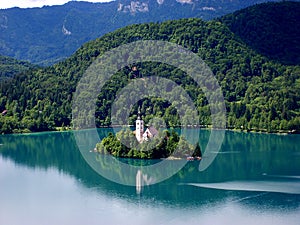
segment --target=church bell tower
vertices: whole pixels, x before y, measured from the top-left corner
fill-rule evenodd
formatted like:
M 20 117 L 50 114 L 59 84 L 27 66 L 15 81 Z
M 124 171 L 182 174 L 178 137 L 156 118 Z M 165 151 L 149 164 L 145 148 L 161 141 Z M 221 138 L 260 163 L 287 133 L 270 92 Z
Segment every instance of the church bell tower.
M 143 140 L 144 126 L 144 122 L 141 117 L 140 108 L 139 108 L 138 112 L 138 116 L 136 122 L 136 129 L 135 133 L 136 131 L 135 135 L 136 133 L 136 138 L 138 142 L 142 142 Z

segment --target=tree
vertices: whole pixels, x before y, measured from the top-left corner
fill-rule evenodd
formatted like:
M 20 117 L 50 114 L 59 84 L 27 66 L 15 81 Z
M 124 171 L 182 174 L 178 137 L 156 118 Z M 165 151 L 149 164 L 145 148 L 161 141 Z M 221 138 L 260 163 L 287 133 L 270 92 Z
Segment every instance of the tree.
M 194 157 L 202 157 L 202 153 L 201 150 L 199 143 L 197 143 L 193 154 L 191 155 Z

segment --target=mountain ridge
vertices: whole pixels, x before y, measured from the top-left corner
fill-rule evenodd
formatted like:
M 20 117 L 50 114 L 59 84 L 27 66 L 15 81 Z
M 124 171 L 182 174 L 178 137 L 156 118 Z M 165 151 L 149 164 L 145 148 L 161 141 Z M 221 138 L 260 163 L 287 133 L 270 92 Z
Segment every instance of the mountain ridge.
M 300 131 L 300 65 L 290 66 L 284 65 L 259 54 L 248 46 L 224 24 L 217 20 L 209 21 L 194 18 L 158 23 L 136 24 L 121 28 L 85 44 L 66 60 L 46 68 L 37 68 L 18 75 L 9 83 L 1 88 L 0 97 L 0 112 L 6 112 L 5 116 L 0 116 L 0 122 L 1 132 L 7 133 L 16 132 L 53 130 L 57 127 L 71 126 L 72 96 L 76 89 L 77 83 L 85 71 L 98 56 L 115 47 L 138 40 L 163 40 L 178 44 L 195 53 L 204 60 L 214 73 L 223 91 L 227 112 L 227 124 L 228 128 L 273 132 L 281 130 L 285 132 Z M 126 86 L 137 73 L 147 76 L 158 74 L 182 85 L 194 101 L 200 116 L 200 124 L 205 125 L 210 125 L 210 109 L 203 92 L 181 71 L 166 65 L 151 63 L 136 63 L 134 72 L 130 66 L 120 69 L 103 88 L 97 101 L 96 122 L 97 126 L 107 126 L 111 125 L 110 109 L 118 90 Z M 144 119 L 146 123 L 154 116 L 162 116 L 170 127 L 180 125 L 176 112 L 168 102 L 153 98 L 141 101 L 142 109 L 146 114 Z M 134 106 L 130 121 L 134 121 L 138 108 Z
M 249 46 L 260 54 L 264 55 L 269 58 L 284 64 L 299 65 L 300 63 L 300 12 L 300 6 L 299 2 L 287 1 L 286 2 L 274 3 L 263 3 L 259 5 L 251 6 L 220 18 L 219 20 L 228 26 L 232 32 L 238 36 Z
M 79 80 L 86 70 L 97 57 L 114 48 L 124 44 L 139 40 L 162 40 L 178 44 L 193 52 L 205 61 L 215 75 L 223 91 L 227 112 L 227 128 L 272 132 L 276 131 L 291 132 L 300 132 L 300 65 L 285 65 L 260 54 L 249 46 L 238 36 L 233 33 L 226 24 L 222 24 L 219 20 L 205 21 L 195 18 L 156 23 L 136 24 L 128 26 L 106 34 L 101 37 L 86 43 L 67 59 L 47 68 L 37 68 L 21 73 L 0 88 L 0 113 L 5 111 L 5 115 L 0 116 L 0 124 L 1 132 L 7 133 L 16 132 L 53 130 L 57 127 L 71 126 L 72 97 Z M 141 63 L 137 62 L 133 71 L 130 65 L 122 69 L 117 73 L 104 85 L 103 90 L 98 97 L 95 117 L 97 126 L 107 126 L 111 125 L 110 109 L 118 90 L 126 86 L 136 75 L 151 76 L 161 75 L 173 81 L 184 88 L 194 101 L 199 113 L 200 124 L 207 126 L 211 124 L 209 106 L 204 94 L 182 71 L 166 65 L 151 63 Z M 176 111 L 168 102 L 153 98 L 149 98 L 140 103 L 143 111 L 147 112 L 144 119 L 146 123 L 156 116 L 163 116 L 168 126 L 176 126 L 180 125 Z M 134 121 L 138 109 L 136 104 L 128 121 Z
M 43 65 L 51 65 L 68 57 L 85 42 L 92 40 L 106 33 L 130 24 L 149 22 L 159 22 L 167 20 L 191 17 L 196 17 L 208 20 L 256 3 L 264 2 L 264 0 L 253 0 L 249 1 L 231 0 L 226 0 L 221 2 L 208 0 L 204 1 L 185 1 L 165 0 L 163 1 L 125 0 L 106 3 L 98 3 L 78 2 L 72 1 L 62 6 L 47 6 L 40 8 L 25 9 L 15 8 L 0 10 L 0 54 L 10 56 L 17 59 L 30 61 L 32 63 Z

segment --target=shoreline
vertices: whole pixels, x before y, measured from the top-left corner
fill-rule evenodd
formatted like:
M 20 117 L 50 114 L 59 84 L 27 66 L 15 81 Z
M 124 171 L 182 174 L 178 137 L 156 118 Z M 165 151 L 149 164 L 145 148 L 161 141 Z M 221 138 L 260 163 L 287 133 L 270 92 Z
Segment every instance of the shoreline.
M 225 129 L 223 128 L 214 128 L 210 125 L 190 125 L 183 127 L 184 126 L 179 126 L 167 127 L 167 129 L 174 128 L 186 128 L 193 129 L 212 130 L 222 130 L 238 132 L 251 133 L 255 133 L 274 134 L 283 135 L 296 134 L 300 134 L 300 129 L 299 131 L 295 130 L 275 130 L 268 132 L 267 129 L 261 129 L 253 128 L 249 129 L 237 128 L 230 128 L 226 127 Z M 127 125 L 112 125 L 113 126 L 103 126 L 96 128 L 121 128 Z M 129 127 L 133 127 L 133 125 L 128 125 L 126 126 Z
M 223 129 L 221 128 L 212 128 L 211 126 L 207 126 L 201 125 L 202 126 L 197 126 L 189 125 L 191 126 L 183 127 L 184 128 L 190 129 L 211 130 L 222 130 L 235 132 L 242 133 L 264 134 L 288 135 L 300 134 L 300 131 L 294 130 L 278 130 L 269 132 L 265 129 L 260 130 L 258 129 L 248 129 L 228 128 Z M 10 133 L 6 134 L 2 133 L 0 135 L 26 135 L 43 133 L 68 132 L 72 132 L 81 130 L 79 129 L 74 129 L 70 127 L 64 127 L 66 128 L 58 127 L 54 129 L 56 130 L 48 130 L 35 132 L 31 132 L 25 131 L 26 132 L 19 131 L 21 132 Z M 97 127 L 97 129 L 101 129 L 106 128 L 106 129 L 113 128 L 120 128 L 124 127 L 120 125 L 115 125 L 113 126 L 105 126 Z M 175 128 L 183 128 L 180 126 L 177 126 L 173 127 L 167 127 L 167 129 Z M 95 128 L 91 128 L 89 129 L 93 129 Z M 132 126 L 127 126 L 130 127 Z

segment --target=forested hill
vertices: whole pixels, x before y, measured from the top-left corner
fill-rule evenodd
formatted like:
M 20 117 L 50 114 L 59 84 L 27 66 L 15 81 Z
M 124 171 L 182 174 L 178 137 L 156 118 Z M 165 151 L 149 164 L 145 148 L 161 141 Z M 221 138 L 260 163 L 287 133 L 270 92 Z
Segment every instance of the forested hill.
M 287 2 L 273 3 L 266 3 L 249 7 L 223 17 L 219 20 L 226 24 L 231 30 L 233 32 L 252 48 L 256 50 L 259 53 L 279 62 L 286 64 L 299 65 L 300 61 L 300 6 L 299 2 Z
M 20 60 L 27 60 L 34 64 L 49 65 L 62 60 L 68 57 L 76 51 L 81 45 L 106 33 L 131 24 L 150 22 L 154 22 L 195 17 L 207 20 L 230 13 L 245 7 L 270 0 L 200 0 L 128 0 L 119 0 L 106 3 L 92 3 L 72 1 L 62 6 L 49 6 L 40 8 L 24 9 L 17 8 L 5 9 L 0 10 L 0 54 L 13 57 Z
M 25 61 L 19 61 L 15 59 L 9 57 L 3 56 L 0 55 L 0 82 L 4 80 L 2 79 L 9 78 L 10 78 L 17 74 L 33 68 L 37 66 L 35 66 Z
M 229 128 L 239 128 L 253 130 L 273 131 L 280 130 L 300 130 L 300 66 L 287 66 L 271 61 L 267 58 L 258 54 L 232 33 L 228 27 L 218 21 L 205 22 L 199 19 L 182 19 L 182 20 L 136 25 L 132 25 L 118 30 L 86 44 L 67 60 L 45 69 L 36 69 L 18 76 L 8 85 L 3 88 L 0 93 L 0 111 L 8 110 L 6 114 L 0 117 L 0 126 L 2 133 L 17 132 L 26 130 L 35 131 L 50 130 L 60 126 L 68 126 L 71 122 L 71 102 L 78 80 L 97 56 L 117 46 L 137 40 L 164 40 L 179 44 L 195 52 L 209 65 L 216 76 L 222 88 L 226 102 L 227 112 L 227 124 Z M 104 86 L 97 102 L 96 119 L 97 126 L 105 126 L 110 125 L 110 109 L 117 90 L 127 85 L 135 75 L 143 76 L 158 75 L 171 79 L 187 90 L 199 111 L 201 124 L 209 125 L 211 123 L 209 107 L 204 95 L 182 71 L 163 64 L 149 63 L 135 64 L 137 70 L 133 70 L 129 67 L 123 68 Z M 170 127 L 179 125 L 177 112 L 172 108 L 168 102 L 155 98 L 149 98 L 141 103 L 146 124 L 154 116 L 162 116 Z M 134 122 L 137 107 L 135 106 L 130 120 Z

